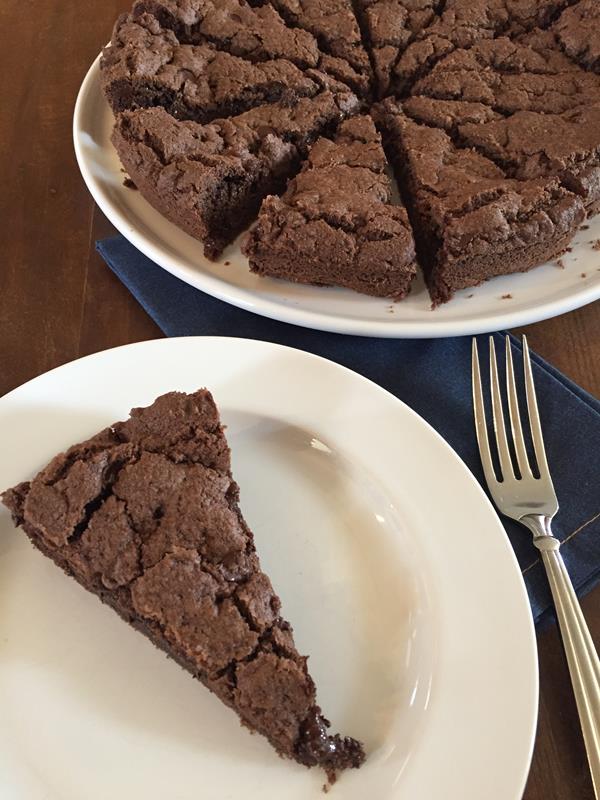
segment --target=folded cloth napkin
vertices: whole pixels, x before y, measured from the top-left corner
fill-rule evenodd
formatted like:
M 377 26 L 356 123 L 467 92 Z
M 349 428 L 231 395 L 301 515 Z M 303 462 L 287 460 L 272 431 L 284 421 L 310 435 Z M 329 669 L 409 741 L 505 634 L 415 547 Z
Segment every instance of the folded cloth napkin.
M 120 236 L 96 243 L 100 254 L 167 336 L 200 335 L 232 336 L 271 341 L 315 353 L 339 363 L 367 377 L 399 397 L 439 431 L 485 488 L 474 430 L 471 397 L 471 337 L 425 340 L 374 339 L 316 331 L 271 320 L 226 304 L 187 285 L 160 268 Z M 535 354 L 533 366 L 549 464 L 561 507 L 554 524 L 554 532 L 564 543 L 561 549 L 577 592 L 582 595 L 600 580 L 600 503 L 597 460 L 600 449 L 600 403 Z M 543 568 L 528 532 L 512 521 L 501 518 L 522 569 L 536 623 L 542 623 L 553 616 L 550 594 Z M 521 368 L 521 345 L 513 339 L 516 370 Z M 500 334 L 494 334 L 501 355 L 505 345 Z M 487 355 L 487 343 L 481 340 L 481 355 Z

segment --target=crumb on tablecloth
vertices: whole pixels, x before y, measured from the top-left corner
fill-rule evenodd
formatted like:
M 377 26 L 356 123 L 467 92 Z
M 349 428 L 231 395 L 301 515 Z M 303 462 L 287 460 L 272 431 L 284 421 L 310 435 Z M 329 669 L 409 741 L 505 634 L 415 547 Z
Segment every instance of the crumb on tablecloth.
M 555 263 L 558 268 L 563 269 L 565 268 L 565 265 L 563 259 L 559 258 Z
M 592 249 L 598 251 L 600 250 L 600 238 L 590 242 L 592 246 Z
M 513 297 L 514 296 L 510 293 L 508 293 L 501 296 L 501 299 L 512 299 Z

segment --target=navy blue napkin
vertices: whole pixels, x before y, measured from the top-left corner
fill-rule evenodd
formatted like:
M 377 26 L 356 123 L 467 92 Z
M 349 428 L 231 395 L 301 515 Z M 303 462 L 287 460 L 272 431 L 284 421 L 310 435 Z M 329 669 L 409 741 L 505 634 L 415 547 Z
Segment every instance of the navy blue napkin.
M 470 371 L 471 337 L 425 340 L 374 339 L 316 331 L 271 320 L 226 304 L 191 287 L 161 269 L 120 236 L 96 243 L 100 254 L 167 336 L 200 335 L 232 336 L 271 341 L 315 353 L 342 364 L 376 382 L 400 398 L 437 429 L 485 487 L 473 426 Z M 554 533 L 565 543 L 561 549 L 578 594 L 584 594 L 600 580 L 600 502 L 597 461 L 600 450 L 600 402 L 534 354 L 534 372 L 549 461 L 561 508 L 554 524 Z M 553 615 L 550 595 L 543 568 L 527 532 L 509 519 L 502 519 L 522 569 L 536 623 L 542 623 Z M 515 367 L 521 368 L 521 345 L 515 340 Z M 501 334 L 495 334 L 497 347 L 504 348 Z M 482 355 L 487 354 L 487 342 L 480 341 Z

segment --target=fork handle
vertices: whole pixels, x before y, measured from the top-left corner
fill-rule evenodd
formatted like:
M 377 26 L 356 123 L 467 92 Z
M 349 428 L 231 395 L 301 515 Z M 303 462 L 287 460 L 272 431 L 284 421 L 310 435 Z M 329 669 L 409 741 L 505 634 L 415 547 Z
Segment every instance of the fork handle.
M 540 551 L 549 582 L 555 606 L 580 720 L 588 760 L 596 798 L 600 798 L 600 661 L 581 608 L 560 552 L 560 542 L 550 534 L 534 538 L 534 543 Z

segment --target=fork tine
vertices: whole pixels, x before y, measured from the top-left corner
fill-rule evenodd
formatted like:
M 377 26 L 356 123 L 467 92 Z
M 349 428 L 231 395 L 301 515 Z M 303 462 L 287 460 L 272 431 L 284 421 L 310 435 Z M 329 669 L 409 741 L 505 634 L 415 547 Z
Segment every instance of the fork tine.
M 513 441 L 514 442 L 518 465 L 521 476 L 532 476 L 525 444 L 518 403 L 515 377 L 510 340 L 510 336 L 506 335 L 506 363 L 507 389 L 509 408 L 509 412 Z
M 523 356 L 525 379 L 527 404 L 530 426 L 536 459 L 539 471 L 541 476 L 549 476 L 549 470 L 545 450 L 534 384 L 529 350 L 527 340 L 525 335 L 523 335 Z
M 496 436 L 496 441 L 501 471 L 503 478 L 514 475 L 513 468 L 506 433 L 498 373 L 494 341 L 491 335 L 489 341 L 490 371 L 492 398 L 493 423 Z
M 490 487 L 497 483 L 497 479 L 495 473 L 492 460 L 489 442 L 480 371 L 478 354 L 477 341 L 475 336 L 472 341 L 472 386 L 474 411 L 476 432 L 480 455 L 485 477 L 487 482 Z

